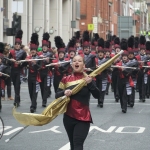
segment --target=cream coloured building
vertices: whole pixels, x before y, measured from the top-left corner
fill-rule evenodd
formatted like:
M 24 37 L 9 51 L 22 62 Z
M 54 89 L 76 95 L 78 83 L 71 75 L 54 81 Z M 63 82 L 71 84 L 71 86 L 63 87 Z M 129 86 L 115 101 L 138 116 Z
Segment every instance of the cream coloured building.
M 79 30 L 79 22 L 80 16 L 78 15 L 80 10 L 80 0 L 0 0 L 0 41 L 5 42 L 12 44 L 13 44 L 13 37 L 10 36 L 6 36 L 6 32 L 5 28 L 9 27 L 10 28 L 11 28 L 12 20 L 13 13 L 16 12 L 23 17 L 21 23 L 22 21 L 21 27 L 23 31 L 23 44 L 25 45 L 29 43 L 30 42 L 30 38 L 32 33 L 39 30 L 38 35 L 39 33 L 39 42 L 41 43 L 43 33 L 45 32 L 49 32 L 50 34 L 50 40 L 52 44 L 52 46 L 56 46 L 54 44 L 54 37 L 58 35 L 62 37 L 66 45 L 68 42 L 69 38 L 71 38 L 74 33 L 74 32 Z M 74 28 L 71 28 L 71 21 L 74 21 L 75 25 Z

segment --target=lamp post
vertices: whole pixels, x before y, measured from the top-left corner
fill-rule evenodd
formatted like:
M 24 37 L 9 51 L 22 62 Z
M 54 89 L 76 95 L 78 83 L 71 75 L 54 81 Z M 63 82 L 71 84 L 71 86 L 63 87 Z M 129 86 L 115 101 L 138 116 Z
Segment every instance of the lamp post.
M 35 27 L 34 29 L 35 33 L 39 33 L 41 28 L 43 27 Z

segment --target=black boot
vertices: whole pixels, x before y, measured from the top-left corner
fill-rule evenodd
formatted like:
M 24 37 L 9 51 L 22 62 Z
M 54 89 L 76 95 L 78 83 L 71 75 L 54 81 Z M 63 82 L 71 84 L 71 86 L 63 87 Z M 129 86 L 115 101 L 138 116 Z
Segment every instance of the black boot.
M 123 111 L 121 112 L 126 113 L 126 110 L 124 109 L 121 110 Z
M 42 107 L 46 107 L 46 103 L 44 101 L 42 104 Z
M 14 105 L 15 107 L 19 107 L 20 105 L 20 103 L 14 102 Z
M 103 108 L 103 103 L 100 103 L 100 108 Z
M 119 102 L 119 100 L 118 96 L 116 96 L 115 101 L 118 102 Z
M 36 112 L 36 109 L 32 107 L 30 109 L 31 114 L 32 113 Z
M 130 107 L 133 107 L 135 105 L 132 103 L 131 102 Z

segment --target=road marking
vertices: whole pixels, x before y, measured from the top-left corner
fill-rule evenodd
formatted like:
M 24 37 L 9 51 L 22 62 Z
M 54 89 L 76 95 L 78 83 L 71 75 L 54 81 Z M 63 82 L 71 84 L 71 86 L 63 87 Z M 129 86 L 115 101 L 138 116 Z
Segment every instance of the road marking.
M 17 131 L 23 128 L 24 127 L 18 127 L 14 129 L 4 134 L 4 135 L 8 135 L 12 134 Z
M 46 130 L 42 130 L 29 132 L 30 133 L 39 133 L 43 132 L 52 131 L 56 133 L 63 133 L 57 130 L 56 129 L 60 126 L 55 126 L 51 128 Z
M 70 142 L 68 143 L 59 149 L 60 150 L 70 150 Z
M 4 126 L 4 131 L 5 131 L 12 128 L 12 126 Z
M 90 132 L 95 129 L 101 132 L 107 133 L 111 133 L 116 127 L 117 126 L 111 126 L 108 130 L 104 130 L 96 126 L 91 126 L 89 132 Z
M 139 111 L 140 114 L 143 110 L 142 108 L 141 111 Z
M 114 132 L 119 133 L 128 133 L 129 134 L 130 133 L 135 134 L 136 133 L 137 134 L 142 133 L 146 130 L 145 129 L 144 127 L 140 127 L 130 126 L 126 126 L 124 127 L 120 127 Z M 133 131 L 135 132 L 124 132 L 122 131 L 126 128 L 133 128 L 131 129 L 135 128 L 139 130 L 137 132 Z

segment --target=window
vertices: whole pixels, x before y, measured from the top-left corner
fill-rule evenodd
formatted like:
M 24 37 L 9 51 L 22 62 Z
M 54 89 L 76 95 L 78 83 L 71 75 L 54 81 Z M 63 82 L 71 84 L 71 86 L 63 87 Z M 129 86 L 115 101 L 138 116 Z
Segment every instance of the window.
M 80 1 L 78 0 L 76 2 L 76 19 L 80 19 Z

